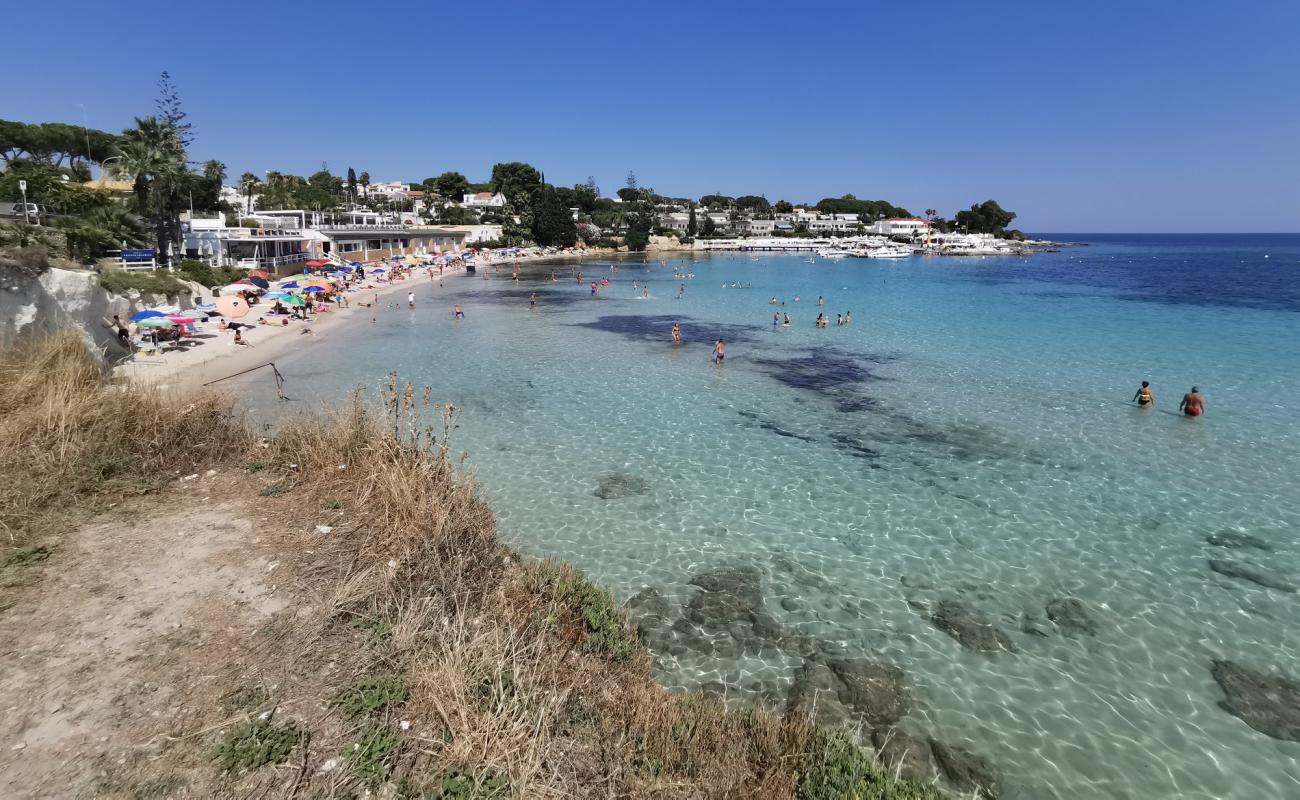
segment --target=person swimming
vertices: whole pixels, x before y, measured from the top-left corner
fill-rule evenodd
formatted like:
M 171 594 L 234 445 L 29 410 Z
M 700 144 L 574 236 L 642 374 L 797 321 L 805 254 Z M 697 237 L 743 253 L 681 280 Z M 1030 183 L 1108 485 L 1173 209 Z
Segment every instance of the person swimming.
M 1193 386 L 1190 391 L 1185 395 L 1180 404 L 1180 410 L 1186 417 L 1200 417 L 1204 412 L 1204 401 L 1197 387 Z
M 1154 407 L 1154 396 L 1150 388 L 1149 382 L 1144 380 L 1134 396 L 1131 402 L 1136 402 L 1139 407 Z

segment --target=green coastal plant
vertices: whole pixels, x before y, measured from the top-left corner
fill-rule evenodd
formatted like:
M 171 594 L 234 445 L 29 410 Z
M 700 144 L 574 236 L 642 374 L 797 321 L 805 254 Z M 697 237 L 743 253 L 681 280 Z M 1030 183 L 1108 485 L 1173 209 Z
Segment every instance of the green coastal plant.
M 399 674 L 383 674 L 365 677 L 337 691 L 331 703 L 352 717 L 356 717 L 377 712 L 390 706 L 397 705 L 405 701 L 408 695 L 403 676 Z
M 211 757 L 223 772 L 247 772 L 266 765 L 284 762 L 302 737 L 302 729 L 294 721 L 274 722 L 269 718 L 241 722 L 225 732 L 219 739 Z
M 553 614 L 566 612 L 582 621 L 584 636 L 584 649 L 615 661 L 625 661 L 637 650 L 636 638 L 630 632 L 625 613 L 619 608 L 608 591 L 593 584 L 569 565 L 558 562 L 546 561 L 535 566 L 529 576 L 530 588 L 545 598 L 551 606 Z
M 353 774 L 369 787 L 377 787 L 386 779 L 392 766 L 392 762 L 401 743 L 400 737 L 392 730 L 378 725 L 367 729 L 345 754 L 345 760 Z
M 169 297 L 176 297 L 189 293 L 189 288 L 166 272 L 132 272 L 124 270 L 106 270 L 100 274 L 100 286 L 111 293 L 122 295 L 133 290 L 148 294 L 160 294 Z
M 871 756 L 848 740 L 842 733 L 818 729 L 813 736 L 799 776 L 796 794 L 797 800 L 839 800 L 843 798 L 855 798 L 859 800 L 943 800 L 943 795 L 934 787 L 920 783 L 896 779 L 883 770 Z

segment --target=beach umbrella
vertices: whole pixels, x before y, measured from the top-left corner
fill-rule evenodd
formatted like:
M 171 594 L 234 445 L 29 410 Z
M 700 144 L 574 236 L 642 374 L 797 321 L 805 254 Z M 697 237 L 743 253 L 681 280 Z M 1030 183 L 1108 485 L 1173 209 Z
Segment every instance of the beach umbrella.
M 314 285 L 306 287 L 303 291 L 306 293 L 321 293 L 326 291 L 325 289 L 319 286 Z
M 195 304 L 195 310 L 205 313 L 215 311 L 216 306 L 213 304 Z
M 191 320 L 197 320 L 205 318 L 209 315 L 206 312 L 198 310 L 188 310 L 180 312 L 180 316 L 186 317 Z
M 264 290 L 269 288 L 269 282 L 264 278 L 250 275 L 246 280 L 259 288 Z
M 371 270 L 372 273 L 385 273 L 386 271 L 385 269 L 381 268 L 376 268 Z
M 177 323 L 164 316 L 152 317 L 140 320 L 137 324 L 137 327 L 142 330 L 165 328 L 175 328 Z
M 219 298 L 217 302 L 217 311 L 223 316 L 228 318 L 235 319 L 242 317 L 248 314 L 250 309 L 246 301 L 238 297 L 231 296 Z
M 360 267 L 362 266 L 361 262 L 351 261 L 353 262 L 349 262 L 351 266 L 356 267 Z
M 291 282 L 281 285 L 280 288 L 284 290 L 291 289 L 298 289 L 300 285 L 296 282 Z
M 133 314 L 130 318 L 131 321 L 139 321 L 150 318 L 162 317 L 167 316 L 163 313 L 155 310 L 143 310 Z
M 312 261 L 306 262 L 306 266 L 313 267 L 319 267 L 324 266 L 330 263 L 329 261 L 325 260 L 314 260 Z
M 273 291 L 265 294 L 262 298 L 269 300 L 281 300 L 290 296 L 288 293 L 279 291 Z
M 192 326 L 196 323 L 196 319 L 183 314 L 171 314 L 164 317 L 164 318 L 178 325 L 188 325 Z
M 263 270 L 252 270 L 246 275 L 250 278 L 256 277 L 264 279 L 268 279 L 268 273 Z

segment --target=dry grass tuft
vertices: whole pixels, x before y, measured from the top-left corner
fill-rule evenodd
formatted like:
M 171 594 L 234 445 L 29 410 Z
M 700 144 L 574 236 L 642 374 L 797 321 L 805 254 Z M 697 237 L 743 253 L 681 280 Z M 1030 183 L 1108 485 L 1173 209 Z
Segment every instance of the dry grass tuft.
M 56 533 L 77 516 L 128 496 L 152 492 L 190 471 L 220 463 L 246 447 L 250 440 L 242 425 L 232 416 L 230 400 L 214 394 L 187 398 L 139 386 L 108 389 L 103 372 L 88 351 L 85 340 L 76 331 L 64 331 L 39 340 L 21 343 L 0 352 L 0 515 L 0 536 L 6 546 L 21 545 Z

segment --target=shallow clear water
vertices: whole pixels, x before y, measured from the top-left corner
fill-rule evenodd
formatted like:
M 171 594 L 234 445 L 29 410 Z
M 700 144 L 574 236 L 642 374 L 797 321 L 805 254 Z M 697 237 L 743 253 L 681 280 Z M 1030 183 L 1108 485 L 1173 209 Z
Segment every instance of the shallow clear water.
M 915 700 L 904 727 L 976 751 L 998 766 L 1011 798 L 1250 798 L 1300 796 L 1300 745 L 1268 738 L 1217 706 L 1223 694 L 1210 675 L 1210 660 L 1227 657 L 1255 668 L 1300 672 L 1300 600 L 1295 596 L 1210 572 L 1208 557 L 1264 562 L 1300 585 L 1299 439 L 1293 401 L 1300 389 L 1300 237 L 1086 237 L 1091 246 L 1025 258 L 806 261 L 804 256 L 731 256 L 582 266 L 584 285 L 575 283 L 572 267 L 526 266 L 518 285 L 505 272 L 430 285 L 417 281 L 418 309 L 381 310 L 376 322 L 310 345 L 304 356 L 280 360 L 289 393 L 304 402 L 339 398 L 355 385 L 379 388 L 390 369 L 461 408 L 457 444 L 467 451 L 508 541 L 530 554 L 568 559 L 626 599 L 649 585 L 683 604 L 694 594 L 690 576 L 721 565 L 753 565 L 763 573 L 764 606 L 783 626 L 905 669 Z M 665 681 L 685 688 L 721 680 L 742 696 L 754 681 L 790 682 L 801 658 L 782 650 L 725 659 L 677 647 L 678 655 L 659 654 Z M 952 597 L 985 614 L 1010 636 L 1019 652 L 990 656 L 966 651 L 915 607 Z M 1080 599 L 1099 627 L 1095 636 L 1065 636 L 1045 620 L 1044 605 L 1060 596 Z M 1272 554 L 1212 548 L 1204 537 L 1229 528 L 1272 540 Z M 1207 416 L 1193 422 L 1176 416 L 1178 399 L 1195 382 L 1207 396 Z M 595 494 L 601 480 L 615 474 L 643 480 L 644 491 L 606 500 Z M 1141 379 L 1151 380 L 1159 403 L 1153 412 L 1126 405 Z M 253 406 L 277 414 L 264 380 L 245 381 Z M 789 330 L 770 325 L 775 295 L 793 319 Z M 718 369 L 708 355 L 719 334 L 727 340 L 727 362 Z M 681 321 L 688 343 L 675 349 L 668 339 L 672 321 Z M 594 275 L 614 282 L 594 301 L 587 285 Z M 821 294 L 833 325 L 814 329 Z M 634 298 L 631 281 L 651 287 L 649 299 Z M 854 323 L 836 328 L 833 315 L 849 309 Z M 462 303 L 468 319 L 452 321 L 451 303 Z M 672 278 L 685 264 L 694 280 Z

